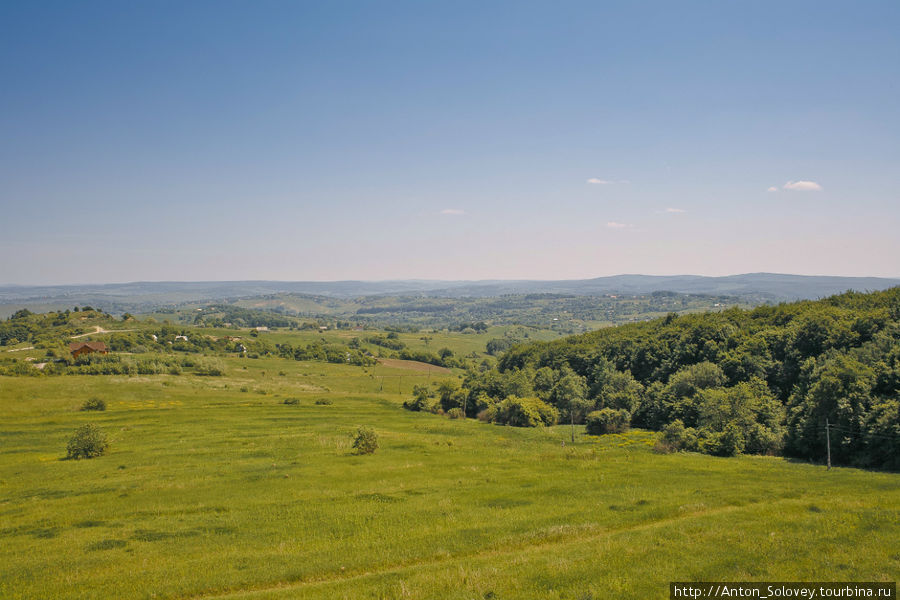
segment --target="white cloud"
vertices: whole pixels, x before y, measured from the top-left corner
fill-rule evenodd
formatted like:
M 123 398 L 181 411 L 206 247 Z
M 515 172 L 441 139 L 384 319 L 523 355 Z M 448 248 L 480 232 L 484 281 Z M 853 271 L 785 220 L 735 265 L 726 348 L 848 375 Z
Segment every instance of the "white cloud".
M 684 209 L 676 208 L 666 208 L 665 211 L 667 213 L 684 213 L 688 212 Z
M 445 215 L 464 215 L 466 214 L 464 210 L 460 209 L 446 208 L 442 210 L 441 209 L 440 214 Z
M 777 192 L 778 190 L 778 188 L 774 186 L 772 186 L 767 189 L 767 192 Z
M 628 225 L 621 223 L 611 221 L 606 224 L 607 228 L 616 229 L 622 229 L 628 227 Z
M 795 191 L 822 191 L 822 186 L 815 182 L 800 180 L 798 181 L 790 181 L 783 185 L 783 189 Z
M 590 178 L 586 180 L 588 184 L 603 185 L 624 184 L 628 184 L 631 182 L 628 180 L 609 180 L 597 178 Z

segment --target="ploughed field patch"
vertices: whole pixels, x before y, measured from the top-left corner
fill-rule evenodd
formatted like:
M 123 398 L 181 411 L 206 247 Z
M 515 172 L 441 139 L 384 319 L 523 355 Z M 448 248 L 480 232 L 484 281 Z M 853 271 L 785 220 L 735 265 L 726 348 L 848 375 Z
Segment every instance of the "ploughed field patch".
M 379 358 L 378 363 L 383 366 L 391 368 L 414 370 L 414 371 L 431 372 L 437 374 L 449 374 L 453 372 L 447 368 L 418 361 L 397 359 Z

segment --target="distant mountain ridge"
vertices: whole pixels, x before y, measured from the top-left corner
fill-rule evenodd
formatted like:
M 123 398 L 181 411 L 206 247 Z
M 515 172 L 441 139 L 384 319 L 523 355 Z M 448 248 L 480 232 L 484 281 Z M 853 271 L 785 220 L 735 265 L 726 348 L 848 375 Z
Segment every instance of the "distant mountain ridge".
M 129 309 L 203 301 L 225 300 L 284 293 L 339 297 L 352 297 L 386 295 L 404 296 L 417 295 L 436 297 L 489 297 L 513 294 L 547 293 L 581 295 L 629 294 L 638 295 L 662 291 L 690 294 L 730 295 L 758 303 L 820 298 L 849 290 L 876 291 L 900 285 L 900 279 L 869 277 L 810 276 L 785 274 L 753 273 L 718 277 L 689 275 L 661 276 L 630 274 L 575 280 L 501 280 L 457 281 L 435 280 L 339 281 L 328 282 L 306 281 L 142 282 L 106 284 L 44 286 L 0 285 L 0 305 L 19 304 L 23 306 L 93 304 Z
M 495 295 L 509 293 L 567 293 L 583 295 L 591 295 L 617 293 L 634 294 L 645 294 L 657 291 L 668 291 L 682 293 L 744 296 L 748 294 L 767 297 L 773 301 L 821 298 L 849 290 L 864 291 L 877 291 L 900 285 L 900 279 L 868 277 L 811 276 L 763 273 L 754 273 L 717 277 L 689 275 L 659 276 L 628 274 L 582 280 L 556 281 L 509 281 L 461 284 L 445 291 L 458 295 L 462 292 L 474 295 Z

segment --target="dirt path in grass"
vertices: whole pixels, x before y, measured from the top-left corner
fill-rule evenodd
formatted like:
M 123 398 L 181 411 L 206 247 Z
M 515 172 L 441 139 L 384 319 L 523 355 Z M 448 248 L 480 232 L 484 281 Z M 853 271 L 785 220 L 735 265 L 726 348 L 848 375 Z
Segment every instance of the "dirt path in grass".
M 245 598 L 276 592 L 307 589 L 322 585 L 360 580 L 370 577 L 409 572 L 423 568 L 439 567 L 445 564 L 461 561 L 469 562 L 480 559 L 512 557 L 536 553 L 549 549 L 588 542 L 618 535 L 643 531 L 693 519 L 730 513 L 753 508 L 760 505 L 770 506 L 777 504 L 803 502 L 808 500 L 802 498 L 784 498 L 776 501 L 768 500 L 741 505 L 730 505 L 671 517 L 631 526 L 611 529 L 585 528 L 582 536 L 569 530 L 562 536 L 556 536 L 552 539 L 530 543 L 524 540 L 499 549 L 495 548 L 468 552 L 447 556 L 391 565 L 369 571 L 350 573 L 338 573 L 311 577 L 303 581 L 279 582 L 225 592 L 218 592 L 184 597 L 188 600 L 217 600 Z
M 95 326 L 95 331 L 87 333 L 71 336 L 72 340 L 73 339 L 84 337 L 97 334 L 112 333 L 128 332 L 137 331 L 134 329 L 110 330 L 103 329 L 99 326 Z

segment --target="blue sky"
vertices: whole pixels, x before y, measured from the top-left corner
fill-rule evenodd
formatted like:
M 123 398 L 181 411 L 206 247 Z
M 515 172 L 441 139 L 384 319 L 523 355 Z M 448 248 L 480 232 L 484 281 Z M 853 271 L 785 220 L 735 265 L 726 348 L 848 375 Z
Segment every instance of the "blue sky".
M 0 4 L 0 283 L 75 283 L 147 280 L 580 278 L 623 273 L 720 275 L 759 271 L 900 277 L 900 2 L 881 2 L 131 2 L 18 2 Z

